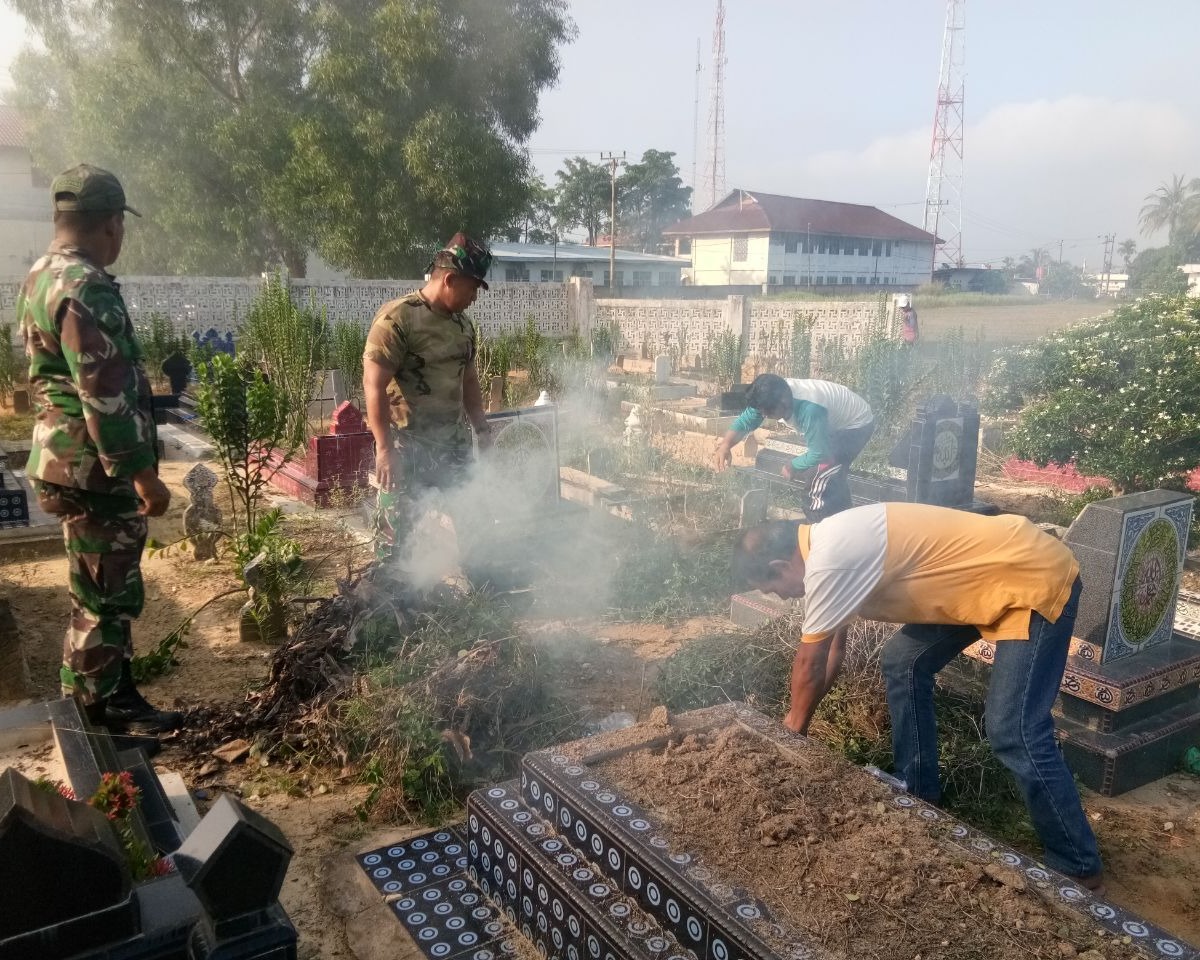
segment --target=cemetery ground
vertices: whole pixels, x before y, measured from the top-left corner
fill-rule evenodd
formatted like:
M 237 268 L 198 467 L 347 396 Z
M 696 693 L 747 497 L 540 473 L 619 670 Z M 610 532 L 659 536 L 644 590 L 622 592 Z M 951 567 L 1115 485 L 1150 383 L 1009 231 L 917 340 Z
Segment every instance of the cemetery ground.
M 750 635 L 728 624 L 727 536 L 737 524 L 737 483 L 714 477 L 703 466 L 713 438 L 666 430 L 654 433 L 656 452 L 637 461 L 623 460 L 619 443 L 611 445 L 623 483 L 645 495 L 646 513 L 604 524 L 605 535 L 633 562 L 606 597 L 581 616 L 534 604 L 504 616 L 530 643 L 556 715 L 542 742 L 562 740 L 624 714 L 643 721 L 660 702 L 682 710 L 711 700 L 703 687 L 722 684 L 722 694 L 748 698 L 769 713 L 779 714 L 791 632 L 779 622 Z M 416 832 L 429 815 L 445 820 L 462 816 L 453 801 L 420 808 L 380 795 L 363 762 L 338 763 L 317 751 L 261 751 L 253 737 L 222 761 L 212 751 L 230 737 L 216 729 L 168 743 L 155 765 L 183 773 L 204 808 L 224 791 L 239 795 L 281 827 L 297 850 L 280 901 L 300 929 L 302 958 L 398 955 L 404 941 L 399 924 L 366 922 L 373 915 L 347 878 L 358 867 L 348 855 Z M 1107 864 L 1110 898 L 1187 940 L 1200 941 L 1200 779 L 1180 773 L 1116 798 L 1083 795 Z M 277 648 L 238 640 L 238 612 L 245 594 L 232 592 L 198 612 L 171 669 L 144 687 L 152 701 L 187 708 L 210 705 L 192 717 L 202 725 L 264 686 Z M 1037 854 L 1023 811 L 979 740 L 975 708 L 947 691 L 942 707 L 951 812 L 1020 850 Z M 37 695 L 52 696 L 66 614 L 65 560 L 52 553 L 0 560 L 0 593 L 12 599 Z M 227 559 L 198 563 L 186 552 L 170 549 L 146 557 L 147 606 L 134 632 L 140 656 L 207 601 L 239 586 Z M 368 561 L 364 530 L 353 509 L 289 512 L 284 528 L 315 566 L 303 591 L 308 598 L 327 597 Z M 888 763 L 886 712 L 877 678 L 867 667 L 848 679 L 823 707 L 813 734 L 857 762 Z M 979 491 L 1037 519 L 1062 520 L 1063 499 L 1049 490 L 982 480 Z M 188 499 L 179 482 L 190 464 L 168 462 L 162 472 L 174 495 L 170 512 L 151 526 L 153 539 L 168 544 L 182 535 L 181 513 Z M 711 803 L 735 808 L 736 776 Z

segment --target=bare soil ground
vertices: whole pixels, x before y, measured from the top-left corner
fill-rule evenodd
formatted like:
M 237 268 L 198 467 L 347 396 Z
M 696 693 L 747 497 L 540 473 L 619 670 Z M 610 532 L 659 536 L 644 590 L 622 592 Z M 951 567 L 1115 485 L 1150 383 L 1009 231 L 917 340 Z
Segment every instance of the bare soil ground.
M 1139 954 L 1054 908 L 1015 871 L 977 863 L 955 847 L 935 837 L 924 822 L 887 804 L 888 788 L 824 749 L 782 754 L 773 744 L 736 726 L 709 733 L 688 735 L 659 750 L 634 751 L 601 765 L 600 771 L 663 821 L 681 846 L 700 855 L 700 860 L 724 882 L 744 887 L 765 902 L 786 929 L 802 932 L 844 956 L 907 960 L 913 957 L 1011 960 L 1063 958 L 1093 951 L 1113 960 Z

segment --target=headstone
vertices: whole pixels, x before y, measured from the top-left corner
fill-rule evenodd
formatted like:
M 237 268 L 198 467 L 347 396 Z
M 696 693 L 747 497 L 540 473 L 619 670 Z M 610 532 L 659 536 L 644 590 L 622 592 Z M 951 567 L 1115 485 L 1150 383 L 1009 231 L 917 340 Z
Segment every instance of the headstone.
M 1193 507 L 1193 496 L 1183 493 L 1160 490 L 1123 496 L 1088 504 L 1070 527 L 1064 539 L 1079 560 L 1084 590 L 1075 627 L 1076 653 L 1100 663 L 1111 663 L 1170 640 Z
M 740 517 L 739 526 L 744 529 L 759 524 L 766 519 L 768 504 L 768 491 L 764 488 L 756 488 L 748 491 L 741 497 Z
M 610 450 L 606 448 L 597 448 L 587 452 L 587 472 L 592 476 L 607 480 L 612 474 L 612 455 Z
M 15 388 L 12 393 L 12 403 L 14 414 L 26 415 L 32 412 L 30 396 L 28 389 L 22 388 Z
M 172 393 L 177 394 L 183 393 L 186 389 L 192 372 L 192 366 L 187 357 L 177 350 L 164 360 L 161 365 L 162 372 L 168 379 Z
M 213 493 L 218 481 L 217 475 L 204 464 L 197 463 L 185 475 L 182 482 L 192 500 L 183 512 L 184 535 L 190 538 L 196 560 L 207 560 L 216 558 L 216 546 L 222 527 L 222 515 L 213 498 Z
M 494 413 L 499 412 L 503 409 L 504 397 L 504 382 L 502 377 L 496 376 L 491 378 L 489 385 L 489 412 Z
M 551 405 L 552 401 L 549 392 L 546 390 L 541 390 L 538 397 L 534 403 L 534 407 L 542 407 Z
M 339 436 L 362 433 L 367 430 L 365 420 L 361 412 L 350 401 L 342 400 L 334 411 L 331 420 L 329 431 L 330 436 Z
M 909 502 L 953 506 L 971 503 L 973 499 L 978 455 L 979 412 L 975 404 L 967 401 L 957 402 L 945 395 L 936 395 L 918 408 L 911 429 L 907 462 L 907 498 Z
M 660 353 L 654 359 L 654 382 L 658 385 L 663 385 L 669 383 L 672 372 L 672 358 L 670 354 Z
M 349 400 L 349 394 L 347 389 L 346 378 L 342 371 L 337 369 L 328 371 L 329 384 L 328 385 L 329 389 L 335 409 Z
M 645 439 L 645 431 L 642 425 L 641 416 L 641 405 L 633 404 L 627 417 L 624 422 L 624 441 L 626 446 L 631 446 L 643 443 Z
M 96 937 L 97 930 L 72 930 L 70 922 L 79 916 L 117 910 L 114 933 L 128 936 L 137 932 L 136 911 L 130 902 L 131 877 L 115 832 L 103 812 L 34 785 L 12 767 L 0 774 L 0 888 L 6 892 L 4 906 L 0 913 L 0 943 L 52 927 L 42 944 L 29 943 L 30 955 L 69 956 L 116 939 Z M 76 942 L 61 942 L 63 936 Z

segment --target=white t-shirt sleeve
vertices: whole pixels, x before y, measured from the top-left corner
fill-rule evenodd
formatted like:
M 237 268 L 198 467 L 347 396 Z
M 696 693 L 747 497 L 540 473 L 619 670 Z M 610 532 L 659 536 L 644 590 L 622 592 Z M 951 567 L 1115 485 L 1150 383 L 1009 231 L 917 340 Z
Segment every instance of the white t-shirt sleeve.
M 887 543 L 886 509 L 884 504 L 874 504 L 842 512 L 813 526 L 810 536 L 811 547 L 805 574 L 805 611 L 802 638 L 804 642 L 819 642 L 850 621 L 862 604 L 882 579 Z

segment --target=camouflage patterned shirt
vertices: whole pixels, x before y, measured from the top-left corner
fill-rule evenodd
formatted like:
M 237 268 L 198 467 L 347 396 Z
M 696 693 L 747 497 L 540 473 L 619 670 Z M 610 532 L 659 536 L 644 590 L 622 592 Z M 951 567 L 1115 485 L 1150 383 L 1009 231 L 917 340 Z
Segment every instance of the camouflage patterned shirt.
M 368 333 L 364 359 L 377 362 L 395 373 L 389 391 L 395 425 L 416 434 L 450 432 L 465 435 L 468 446 L 470 441 L 463 402 L 463 382 L 465 373 L 476 356 L 476 330 L 466 314 L 444 314 L 433 309 L 415 292 L 386 304 L 379 309 Z
M 37 414 L 27 468 L 29 478 L 109 495 L 134 496 L 131 475 L 157 464 L 157 442 L 149 383 L 141 366 L 142 353 L 117 283 L 105 270 L 89 261 L 80 249 L 56 241 L 31 270 L 17 299 L 17 313 L 30 366 L 29 379 Z

